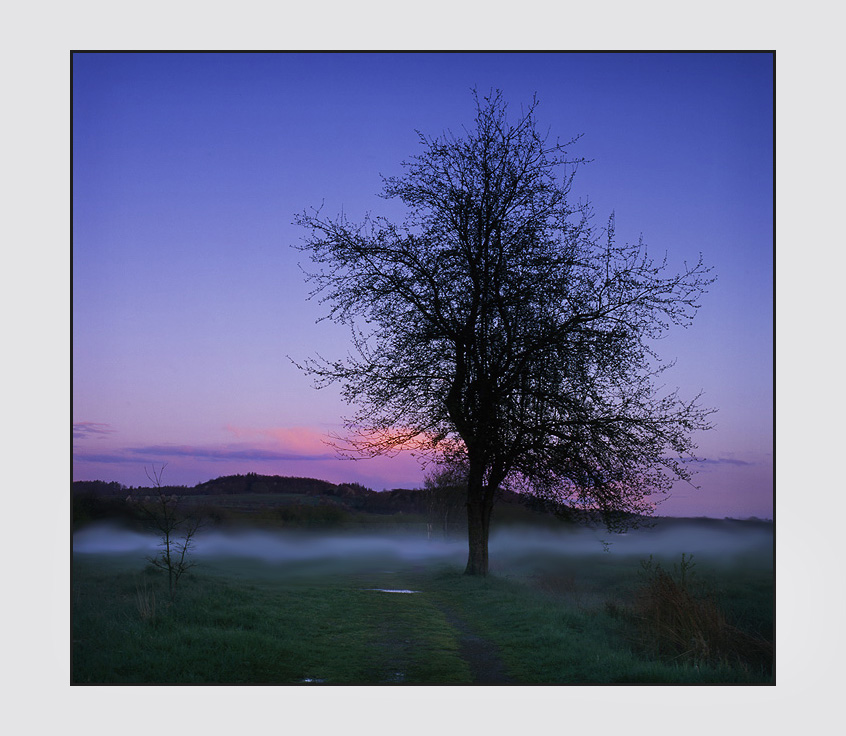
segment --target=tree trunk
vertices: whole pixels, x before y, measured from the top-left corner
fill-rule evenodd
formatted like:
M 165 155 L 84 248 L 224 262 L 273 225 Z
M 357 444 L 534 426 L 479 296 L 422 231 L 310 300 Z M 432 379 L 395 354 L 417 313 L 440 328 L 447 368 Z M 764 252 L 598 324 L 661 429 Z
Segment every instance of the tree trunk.
M 488 541 L 491 515 L 493 504 L 493 494 L 479 482 L 475 484 L 472 479 L 468 484 L 468 499 L 467 503 L 468 519 L 468 533 L 469 553 L 465 574 L 470 575 L 486 576 L 488 572 Z

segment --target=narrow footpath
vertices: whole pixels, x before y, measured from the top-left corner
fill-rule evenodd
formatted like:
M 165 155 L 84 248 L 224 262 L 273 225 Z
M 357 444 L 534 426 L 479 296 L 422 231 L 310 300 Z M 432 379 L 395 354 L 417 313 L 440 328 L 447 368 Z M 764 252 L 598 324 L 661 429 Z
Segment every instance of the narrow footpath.
M 459 644 L 461 657 L 468 664 L 472 677 L 472 683 L 481 685 L 492 684 L 514 684 L 514 680 L 508 676 L 505 666 L 501 658 L 497 647 L 491 642 L 473 633 L 469 626 L 452 611 L 441 604 L 437 604 L 439 609 L 443 614 L 450 625 L 454 627 L 460 634 Z

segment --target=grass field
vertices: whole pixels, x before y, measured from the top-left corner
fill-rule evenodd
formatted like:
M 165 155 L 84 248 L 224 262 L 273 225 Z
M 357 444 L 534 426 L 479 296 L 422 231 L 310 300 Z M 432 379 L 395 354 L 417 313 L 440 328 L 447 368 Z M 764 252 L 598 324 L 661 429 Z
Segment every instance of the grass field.
M 164 578 L 136 550 L 74 554 L 72 574 L 72 683 L 92 683 L 459 684 L 692 683 L 772 683 L 773 589 L 771 560 L 759 548 L 735 556 L 698 554 L 692 568 L 676 556 L 652 559 L 633 550 L 558 554 L 526 546 L 494 548 L 498 561 L 491 576 L 480 580 L 462 575 L 461 546 L 440 548 L 443 554 L 425 555 L 425 539 L 405 554 L 402 540 L 343 549 L 330 545 L 325 555 L 308 553 L 319 540 L 300 537 L 289 541 L 301 554 L 240 556 L 209 547 L 181 582 L 175 603 L 169 604 Z

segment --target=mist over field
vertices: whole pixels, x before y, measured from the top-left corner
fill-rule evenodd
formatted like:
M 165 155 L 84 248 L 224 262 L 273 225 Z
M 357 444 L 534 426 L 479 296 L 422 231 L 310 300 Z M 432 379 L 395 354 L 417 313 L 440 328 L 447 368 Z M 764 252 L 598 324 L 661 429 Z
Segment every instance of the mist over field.
M 585 527 L 565 528 L 559 531 L 532 528 L 508 527 L 492 531 L 490 543 L 490 557 L 495 566 L 539 558 L 549 559 L 591 555 L 676 557 L 684 553 L 727 562 L 742 556 L 772 560 L 772 524 L 726 520 L 659 520 L 654 527 L 634 530 L 621 534 Z M 213 558 L 249 558 L 269 563 L 393 561 L 408 562 L 447 561 L 460 564 L 466 561 L 467 541 L 459 536 L 448 540 L 407 533 L 363 533 L 243 530 L 207 530 L 197 536 L 193 554 L 197 560 Z M 79 554 L 118 554 L 138 552 L 142 556 L 156 552 L 159 538 L 109 524 L 94 524 L 74 533 L 73 552 Z
M 658 518 L 654 526 L 621 533 L 565 523 L 502 523 L 490 534 L 490 575 L 484 580 L 462 574 L 469 558 L 466 533 L 452 528 L 447 538 L 417 520 L 393 525 L 355 524 L 333 527 L 259 527 L 220 525 L 201 530 L 188 556 L 195 565 L 169 598 L 168 575 L 151 561 L 162 552 L 160 537 L 114 521 L 86 523 L 73 534 L 74 638 L 75 682 L 340 684 L 454 684 L 658 682 L 768 682 L 772 679 L 773 603 L 773 524 L 761 521 Z M 669 630 L 658 601 L 678 614 Z M 207 642 L 199 658 L 195 642 Z M 689 641 L 705 642 L 692 651 Z

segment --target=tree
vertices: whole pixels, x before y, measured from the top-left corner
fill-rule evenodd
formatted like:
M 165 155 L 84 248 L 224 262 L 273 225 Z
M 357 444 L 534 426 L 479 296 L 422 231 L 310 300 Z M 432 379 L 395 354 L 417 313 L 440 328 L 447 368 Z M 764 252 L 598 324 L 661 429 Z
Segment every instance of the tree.
M 438 465 L 424 476 L 424 493 L 426 508 L 428 534 L 431 539 L 432 528 L 436 522 L 445 538 L 449 536 L 449 524 L 454 520 L 456 513 L 463 509 L 464 503 L 462 496 L 467 487 L 467 470 L 466 466 L 453 463 L 449 465 Z
M 165 464 L 157 471 L 154 464 L 151 472 L 145 467 L 145 473 L 157 491 L 154 496 L 132 497 L 133 501 L 151 528 L 156 532 L 160 539 L 160 553 L 147 559 L 150 563 L 168 574 L 168 589 L 171 602 L 175 600 L 177 585 L 182 575 L 197 563 L 188 557 L 194 543 L 194 538 L 202 525 L 200 518 L 182 508 L 180 497 L 172 494 L 168 495 L 161 482 Z
M 568 157 L 568 144 L 553 143 L 536 131 L 536 100 L 511 123 L 500 91 L 481 99 L 475 92 L 475 127 L 461 135 L 419 136 L 424 151 L 404 164 L 404 175 L 384 179 L 383 198 L 402 201 L 409 213 L 401 225 L 368 216 L 362 225 L 353 225 L 343 216 L 327 220 L 318 208 L 296 218 L 311 233 L 300 247 L 318 268 L 307 275 L 330 308 L 326 317 L 351 328 L 353 352 L 343 360 L 312 359 L 301 366 L 315 377 L 318 388 L 339 381 L 346 402 L 359 408 L 346 422 L 346 450 L 361 457 L 412 449 L 467 463 L 468 574 L 485 575 L 488 569 L 488 531 L 496 491 L 505 484 L 599 515 L 609 525 L 651 512 L 650 495 L 667 491 L 675 479 L 691 480 L 686 460 L 693 459 L 692 431 L 708 428 L 708 409 L 657 387 L 656 380 L 667 367 L 651 346 L 672 325 L 689 326 L 710 279 L 702 261 L 671 274 L 666 261 L 653 262 L 643 242 L 620 244 L 615 239 L 613 214 L 605 228 L 596 229 L 589 205 L 571 203 L 569 195 L 580 160 Z

